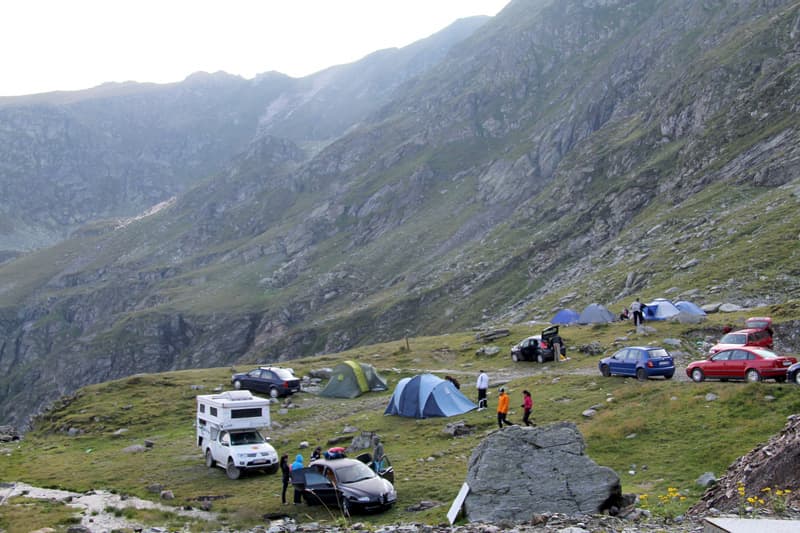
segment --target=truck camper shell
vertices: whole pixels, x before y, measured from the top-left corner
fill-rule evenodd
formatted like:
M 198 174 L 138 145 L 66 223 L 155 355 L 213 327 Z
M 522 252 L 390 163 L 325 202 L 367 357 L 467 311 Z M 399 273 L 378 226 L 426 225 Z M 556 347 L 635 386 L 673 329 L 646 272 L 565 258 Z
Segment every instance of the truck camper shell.
M 197 396 L 197 418 L 198 446 L 202 446 L 202 439 L 211 427 L 217 430 L 236 430 L 265 428 L 271 425 L 269 408 L 270 400 L 254 396 L 248 390 L 235 390 L 217 394 Z

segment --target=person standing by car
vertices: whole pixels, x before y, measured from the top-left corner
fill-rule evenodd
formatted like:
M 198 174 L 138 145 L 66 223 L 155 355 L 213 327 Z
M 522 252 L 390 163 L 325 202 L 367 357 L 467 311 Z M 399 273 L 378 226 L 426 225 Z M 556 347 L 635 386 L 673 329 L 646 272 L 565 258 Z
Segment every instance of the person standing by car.
M 304 468 L 304 459 L 302 454 L 297 454 L 295 461 L 291 465 L 291 471 L 300 470 Z M 297 505 L 301 503 L 302 497 L 302 492 L 300 488 L 295 484 L 294 491 L 294 504 Z
M 523 390 L 523 402 L 522 407 L 524 410 L 523 421 L 526 426 L 536 425 L 530 422 L 530 416 L 533 405 L 532 397 L 528 390 Z
M 373 466 L 376 472 L 380 472 L 382 468 L 383 462 L 385 456 L 384 449 L 382 442 L 379 436 L 375 435 L 373 438 Z
M 553 352 L 553 357 L 554 361 L 565 361 L 566 357 L 562 355 L 562 348 L 563 342 L 560 336 L 557 333 L 550 341 Z
M 507 420 L 507 415 L 509 410 L 509 406 L 510 400 L 503 387 L 502 386 L 499 390 L 497 413 L 497 418 L 500 429 L 502 429 L 504 424 L 509 426 L 514 425 Z
M 282 476 L 282 492 L 281 497 L 283 506 L 287 504 L 286 498 L 286 494 L 287 490 L 290 480 L 291 470 L 290 466 L 288 462 L 288 454 L 284 453 L 281 457 L 280 462 L 280 468 Z
M 478 411 L 484 410 L 487 406 L 487 391 L 489 384 L 489 379 L 487 374 L 482 370 L 480 369 L 478 379 L 477 377 L 476 387 L 478 391 Z

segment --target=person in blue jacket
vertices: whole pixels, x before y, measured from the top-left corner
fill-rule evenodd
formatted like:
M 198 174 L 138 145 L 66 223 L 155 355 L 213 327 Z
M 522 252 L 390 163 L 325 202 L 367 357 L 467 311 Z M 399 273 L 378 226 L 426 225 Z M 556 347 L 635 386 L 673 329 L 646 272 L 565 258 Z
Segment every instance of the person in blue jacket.
M 295 461 L 291 465 L 291 471 L 298 470 L 304 468 L 304 460 L 302 454 L 297 454 Z M 294 487 L 294 504 L 296 505 L 301 503 L 302 497 L 302 492 L 296 484 Z

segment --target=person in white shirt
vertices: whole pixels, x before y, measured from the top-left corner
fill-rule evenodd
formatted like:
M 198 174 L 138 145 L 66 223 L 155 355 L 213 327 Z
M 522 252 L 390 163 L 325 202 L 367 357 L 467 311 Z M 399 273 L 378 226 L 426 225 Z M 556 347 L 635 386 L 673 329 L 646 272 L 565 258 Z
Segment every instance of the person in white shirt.
M 476 387 L 478 391 L 478 411 L 485 409 L 487 406 L 487 392 L 489 384 L 489 379 L 487 374 L 481 369 L 476 383 Z

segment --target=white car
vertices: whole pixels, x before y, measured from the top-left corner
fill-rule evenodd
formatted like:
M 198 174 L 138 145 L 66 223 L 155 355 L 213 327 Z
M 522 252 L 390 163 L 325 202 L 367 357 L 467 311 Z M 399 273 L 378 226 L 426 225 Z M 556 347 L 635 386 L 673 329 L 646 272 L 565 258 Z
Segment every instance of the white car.
M 216 437 L 211 439 L 206 443 L 205 452 L 205 458 L 206 466 L 210 468 L 218 466 L 226 470 L 227 476 L 231 479 L 238 479 L 243 470 L 262 470 L 270 474 L 277 472 L 279 465 L 277 452 L 256 429 L 243 430 L 219 431 Z

